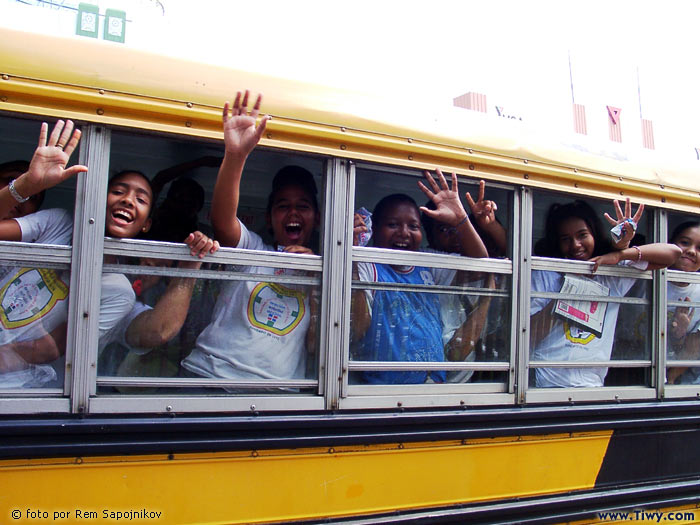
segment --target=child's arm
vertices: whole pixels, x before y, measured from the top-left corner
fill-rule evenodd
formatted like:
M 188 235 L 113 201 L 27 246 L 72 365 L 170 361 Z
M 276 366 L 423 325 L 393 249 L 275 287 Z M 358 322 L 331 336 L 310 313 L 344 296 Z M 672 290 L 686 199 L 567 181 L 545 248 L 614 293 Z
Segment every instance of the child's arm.
M 4 373 L 26 369 L 31 364 L 41 364 L 50 363 L 58 358 L 65 353 L 66 346 L 67 324 L 63 322 L 51 332 L 33 340 L 9 343 L 0 347 L 0 372 Z
M 445 348 L 445 352 L 449 361 L 465 361 L 474 350 L 477 342 L 481 339 L 487 319 L 490 305 L 492 298 L 490 295 L 479 298 L 476 308 L 470 313 L 465 321 L 456 331 L 452 338 L 447 344 Z M 495 289 L 495 280 L 492 274 L 489 274 L 484 288 Z
M 657 243 L 640 246 L 631 247 L 609 253 L 604 255 L 591 258 L 588 262 L 594 262 L 594 266 L 592 272 L 596 271 L 600 265 L 615 265 L 624 260 L 639 261 L 646 261 L 649 263 L 647 269 L 650 270 L 665 268 L 675 263 L 680 256 L 682 252 L 681 248 L 674 244 Z
M 497 210 L 497 206 L 495 202 L 490 200 L 484 200 L 485 192 L 485 181 L 481 180 L 479 183 L 479 189 L 478 198 L 475 203 L 468 191 L 465 196 L 467 201 L 476 221 L 481 229 L 491 240 L 497 251 L 494 255 L 501 256 L 506 254 L 507 246 L 507 236 L 506 231 L 502 225 L 496 220 L 495 213 Z
M 364 336 L 371 323 L 371 316 L 365 290 L 353 290 L 351 293 L 351 313 L 352 317 L 351 330 L 351 340 L 356 342 L 361 340 Z M 367 229 L 363 217 L 359 214 L 355 212 L 353 220 L 353 246 L 359 246 L 359 238 L 361 233 L 366 233 Z M 360 281 L 358 262 L 352 263 L 352 279 L 356 281 Z
M 0 217 L 5 217 L 18 204 L 18 198 L 25 199 L 62 182 L 78 173 L 88 171 L 86 166 L 76 165 L 69 168 L 65 167 L 78 144 L 81 134 L 80 130 L 73 130 L 73 122 L 69 120 L 65 122 L 60 119 L 55 125 L 50 136 L 48 136 L 48 124 L 42 123 L 37 147 L 31 160 L 28 171 L 16 179 L 13 184 L 0 190 Z M 1 220 L 0 225 L 0 240 L 8 240 L 17 241 L 21 240 L 21 231 L 17 222 L 13 220 Z
M 126 340 L 129 345 L 138 348 L 152 348 L 162 345 L 177 335 L 186 320 L 196 279 L 188 278 L 172 277 L 166 290 L 159 299 L 154 308 L 141 313 L 129 324 L 126 333 Z M 220 246 L 218 242 L 197 231 L 190 234 L 184 242 L 189 246 L 191 255 L 200 257 L 199 261 L 181 261 L 177 267 L 189 269 L 199 269 L 202 263 L 201 259 L 207 254 L 214 254 Z
M 450 189 L 441 171 L 436 168 L 436 173 L 440 182 L 440 187 L 428 171 L 424 172 L 427 181 L 432 189 L 428 189 L 420 180 L 418 184 L 423 193 L 435 203 L 437 210 L 431 210 L 422 206 L 420 210 L 435 220 L 449 225 L 456 229 L 460 240 L 461 255 L 472 257 L 488 257 L 488 253 L 481 239 L 471 223 L 459 197 L 456 173 L 452 173 L 452 188 Z
M 213 195 L 211 216 L 216 238 L 225 246 L 237 247 L 240 238 L 241 230 L 237 215 L 237 210 L 240 193 L 240 182 L 246 159 L 260 140 L 265 129 L 269 117 L 265 116 L 256 128 L 256 122 L 259 112 L 262 96 L 258 95 L 252 110 L 248 115 L 247 105 L 249 94 L 247 90 L 241 100 L 241 92 L 237 92 L 232 109 L 227 101 L 224 106 L 223 113 L 223 125 L 225 148 L 225 154 L 217 178 Z

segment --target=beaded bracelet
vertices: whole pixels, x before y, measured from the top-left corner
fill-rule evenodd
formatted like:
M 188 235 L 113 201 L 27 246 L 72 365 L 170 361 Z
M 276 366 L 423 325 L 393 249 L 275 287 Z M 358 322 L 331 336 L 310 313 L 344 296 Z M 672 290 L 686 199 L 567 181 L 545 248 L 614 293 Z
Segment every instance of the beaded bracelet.
M 641 261 L 642 259 L 642 253 L 640 247 L 636 246 L 632 246 L 632 248 L 636 249 L 638 254 L 637 261 Z
M 10 193 L 15 200 L 19 203 L 23 203 L 29 200 L 30 197 L 22 197 L 16 189 L 14 185 L 15 181 L 15 179 L 13 179 L 9 184 L 8 188 Z

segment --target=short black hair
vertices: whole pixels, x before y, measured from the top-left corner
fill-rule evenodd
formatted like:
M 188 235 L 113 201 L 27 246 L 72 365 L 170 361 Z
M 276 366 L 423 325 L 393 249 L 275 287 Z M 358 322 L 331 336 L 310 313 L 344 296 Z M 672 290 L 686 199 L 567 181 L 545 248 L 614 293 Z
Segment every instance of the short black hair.
M 603 255 L 614 250 L 611 240 L 606 233 L 596 212 L 589 204 L 582 200 L 576 200 L 570 203 L 564 204 L 555 203 L 548 209 L 545 228 L 545 237 L 535 244 L 535 255 L 548 257 L 565 258 L 560 249 L 559 240 L 559 225 L 572 218 L 582 219 L 586 224 L 594 238 L 594 244 L 593 257 Z
M 152 196 L 151 203 L 149 211 L 149 217 L 151 217 L 155 208 L 155 202 L 157 199 L 157 194 L 154 190 L 153 186 L 149 178 L 142 172 L 138 170 L 128 169 L 116 173 L 109 179 L 108 184 L 108 188 L 118 179 L 128 174 L 135 174 L 139 176 L 145 180 L 151 192 Z
M 377 203 L 373 211 L 373 224 L 378 225 L 382 223 L 386 214 L 391 207 L 400 204 L 408 204 L 415 208 L 417 214 L 420 216 L 420 211 L 417 204 L 413 198 L 405 194 L 395 193 L 384 197 Z
M 205 192 L 203 187 L 198 182 L 191 178 L 187 177 L 179 177 L 172 181 L 165 199 L 173 199 L 177 191 L 181 190 L 192 195 L 192 197 L 197 201 L 197 211 L 199 211 L 203 208 L 205 201 Z
M 30 163 L 25 160 L 13 160 L 0 164 L 0 175 L 6 172 L 15 172 L 24 173 L 29 170 Z M 31 197 L 37 204 L 37 208 L 40 207 L 44 200 L 45 196 L 46 190 L 42 190 L 42 191 L 36 194 Z
M 300 166 L 294 165 L 288 165 L 279 170 L 273 179 L 271 191 L 269 195 L 266 212 L 270 214 L 276 194 L 284 188 L 290 186 L 296 186 L 302 188 L 310 197 L 315 212 L 319 211 L 317 196 L 318 190 L 313 175 L 306 169 Z

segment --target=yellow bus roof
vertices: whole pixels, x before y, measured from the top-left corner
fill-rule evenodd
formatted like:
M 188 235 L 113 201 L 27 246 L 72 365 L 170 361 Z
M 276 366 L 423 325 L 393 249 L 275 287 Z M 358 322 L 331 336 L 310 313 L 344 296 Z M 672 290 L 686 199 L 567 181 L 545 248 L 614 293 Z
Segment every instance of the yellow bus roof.
M 429 100 L 406 104 L 366 94 L 157 55 L 128 48 L 121 44 L 77 38 L 64 38 L 0 29 L 0 109 L 5 110 L 220 139 L 220 115 L 224 100 L 231 100 L 237 90 L 248 88 L 265 94 L 262 111 L 273 116 L 263 143 L 272 146 L 419 168 L 439 167 L 480 178 L 601 197 L 632 197 L 635 201 L 697 212 L 700 204 L 700 189 L 696 181 L 700 165 L 670 162 L 657 153 L 625 149 L 579 136 L 549 137 L 520 125 L 511 125 L 482 114 L 457 108 L 431 109 Z

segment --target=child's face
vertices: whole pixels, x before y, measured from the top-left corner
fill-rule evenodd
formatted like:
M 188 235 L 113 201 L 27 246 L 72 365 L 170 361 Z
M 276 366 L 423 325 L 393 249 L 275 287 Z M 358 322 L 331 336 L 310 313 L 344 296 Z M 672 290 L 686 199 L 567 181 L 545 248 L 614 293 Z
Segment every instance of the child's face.
M 108 188 L 105 231 L 107 235 L 118 238 L 133 238 L 141 232 L 149 230 L 151 223 L 149 216 L 153 196 L 149 186 L 142 176 L 136 173 L 127 173 L 111 181 Z
M 578 260 L 586 261 L 593 257 L 595 246 L 595 241 L 592 233 L 588 227 L 585 221 L 579 218 L 573 217 L 566 220 L 559 226 L 558 233 L 558 241 L 561 254 L 564 258 Z
M 418 251 L 422 241 L 422 235 L 420 218 L 419 213 L 415 206 L 408 203 L 403 202 L 397 204 L 386 210 L 381 220 L 376 226 L 374 234 L 374 243 L 375 247 L 403 250 Z
M 437 250 L 448 253 L 461 253 L 461 247 L 459 237 L 455 228 L 443 223 L 432 221 L 432 237 L 434 245 L 431 247 Z
M 313 200 L 305 190 L 298 186 L 289 185 L 282 188 L 276 192 L 268 217 L 268 221 L 272 228 L 275 241 L 280 245 L 285 247 L 295 245 L 308 246 L 313 232 L 319 222 L 319 216 L 313 205 Z
M 0 220 L 19 218 L 28 215 L 37 211 L 39 207 L 39 195 L 35 195 L 23 203 L 17 203 L 4 217 L 0 217 Z M 0 174 L 0 189 L 8 186 L 11 181 L 19 177 L 23 173 L 19 171 L 5 171 Z
M 681 256 L 672 267 L 673 269 L 691 272 L 697 272 L 700 268 L 700 227 L 685 228 L 676 238 L 672 241 L 683 250 Z

